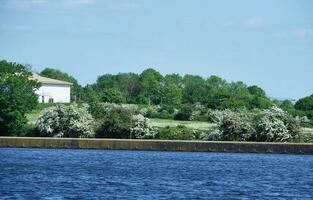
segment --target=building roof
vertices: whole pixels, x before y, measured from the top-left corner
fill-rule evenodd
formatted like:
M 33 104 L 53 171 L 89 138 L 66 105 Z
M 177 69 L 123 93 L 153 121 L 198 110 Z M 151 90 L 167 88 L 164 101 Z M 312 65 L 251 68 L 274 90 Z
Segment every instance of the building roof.
M 66 85 L 72 85 L 72 83 L 68 82 L 55 79 L 53 79 L 41 76 L 39 74 L 35 73 L 33 73 L 31 78 L 29 79 L 36 80 L 41 83 L 50 84 Z

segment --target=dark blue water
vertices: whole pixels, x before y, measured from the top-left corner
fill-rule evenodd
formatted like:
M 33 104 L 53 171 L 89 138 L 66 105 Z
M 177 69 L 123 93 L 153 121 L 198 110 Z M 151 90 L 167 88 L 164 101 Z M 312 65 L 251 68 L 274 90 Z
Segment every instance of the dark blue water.
M 248 198 L 257 199 L 313 199 L 313 156 L 289 155 L 236 154 L 212 153 L 192 153 L 125 151 L 88 150 L 34 149 L 0 149 L 0 199 L 114 199 L 118 198 L 125 199 L 206 199 L 210 198 L 225 199 L 233 198 L 242 199 Z

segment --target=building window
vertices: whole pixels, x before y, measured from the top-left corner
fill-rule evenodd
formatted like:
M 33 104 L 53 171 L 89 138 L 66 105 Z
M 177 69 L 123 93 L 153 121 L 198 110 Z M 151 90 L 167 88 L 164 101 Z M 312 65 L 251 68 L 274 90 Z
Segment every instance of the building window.
M 49 98 L 49 103 L 54 103 L 54 99 L 53 98 Z
M 42 103 L 45 103 L 44 98 L 44 96 L 42 96 Z

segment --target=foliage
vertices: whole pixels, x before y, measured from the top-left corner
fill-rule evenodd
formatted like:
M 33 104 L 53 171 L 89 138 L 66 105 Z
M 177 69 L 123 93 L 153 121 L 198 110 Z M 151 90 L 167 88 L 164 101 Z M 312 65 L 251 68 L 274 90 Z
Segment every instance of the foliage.
M 156 132 L 156 131 L 154 128 L 150 127 L 148 123 L 149 119 L 147 118 L 146 118 L 140 114 L 133 116 L 133 127 L 130 129 L 132 136 L 136 137 L 134 138 L 145 139 L 150 139 L 155 138 Z
M 131 133 L 130 131 L 133 125 L 133 113 L 129 109 L 121 107 L 122 106 L 116 106 L 118 107 L 113 107 L 108 110 L 106 114 L 101 120 L 101 128 L 97 134 L 97 137 L 120 138 L 129 138 L 131 137 Z
M 191 129 L 181 125 L 179 125 L 175 127 L 162 127 L 158 128 L 158 132 L 156 136 L 157 139 L 172 140 L 212 140 L 213 138 L 213 137 L 214 131 L 210 130 L 199 130 Z M 217 140 L 217 138 L 214 138 L 215 139 Z
M 117 103 L 122 103 L 124 101 L 123 94 L 118 90 L 114 88 L 110 88 L 110 89 L 105 90 L 101 96 L 101 98 L 102 102 Z
M 298 119 L 293 117 L 286 112 L 279 108 L 275 106 L 262 111 L 255 110 L 251 112 L 246 111 L 242 110 L 233 111 L 229 110 L 219 111 L 218 110 L 210 112 L 211 120 L 217 123 L 219 131 L 220 131 L 221 139 L 225 140 L 246 141 L 275 142 L 281 142 L 295 139 L 299 137 L 300 127 L 300 123 Z
M 97 137 L 120 138 L 153 138 L 155 134 L 154 129 L 148 126 L 148 119 L 140 114 L 134 116 L 135 110 L 134 106 L 130 105 L 124 106 L 126 105 L 108 104 L 103 104 L 105 112 L 104 117 L 100 119 L 101 127 L 97 134 Z
M 313 111 L 313 95 L 311 95 L 311 96 L 300 99 L 296 102 L 295 107 L 296 109 L 304 111 Z
M 182 101 L 182 89 L 174 84 L 175 83 L 170 83 L 172 84 L 165 84 L 162 91 L 163 95 L 163 102 L 165 105 L 169 105 L 173 107 L 173 108 L 176 107 L 176 108 L 180 106 Z
M 175 120 L 192 120 L 192 116 L 193 110 L 192 106 L 188 105 L 183 105 L 176 115 L 174 117 Z
M 246 111 L 239 111 L 241 110 L 235 111 L 228 110 L 220 111 L 216 110 L 216 111 L 211 112 L 212 118 L 212 120 L 216 122 L 217 123 L 220 134 L 216 134 L 223 140 L 245 141 L 250 139 L 254 131 L 253 122 L 253 118 L 252 114 Z
M 300 129 L 300 124 L 298 120 L 297 120 L 281 109 L 275 106 L 271 108 L 266 110 L 265 110 L 261 113 L 261 117 L 257 124 L 256 129 L 256 136 L 254 139 L 257 141 L 276 142 L 280 142 L 289 140 L 298 136 Z
M 25 128 L 27 121 L 25 114 L 35 108 L 38 103 L 38 96 L 34 92 L 34 90 L 39 88 L 40 84 L 36 81 L 30 79 L 31 73 L 28 67 L 20 64 L 12 63 L 2 60 L 0 63 L 0 135 L 20 135 L 24 134 Z
M 206 93 L 206 85 L 205 81 L 202 77 L 198 76 L 190 75 L 185 75 L 182 82 L 183 86 L 183 102 L 192 104 L 198 102 L 202 102 Z
M 75 105 L 66 106 L 61 104 L 54 107 L 43 110 L 36 124 L 40 132 L 41 136 L 64 137 L 81 137 L 79 138 L 88 137 L 94 137 L 95 134 L 93 129 L 94 121 L 91 115 L 90 115 L 86 106 L 79 107 Z
M 145 70 L 140 74 L 140 82 L 141 94 L 144 99 L 143 99 L 146 103 L 147 101 L 149 105 L 152 103 L 156 104 L 160 103 L 161 99 L 160 100 L 161 86 L 161 81 L 163 80 L 163 76 L 160 73 L 153 69 L 150 68 Z

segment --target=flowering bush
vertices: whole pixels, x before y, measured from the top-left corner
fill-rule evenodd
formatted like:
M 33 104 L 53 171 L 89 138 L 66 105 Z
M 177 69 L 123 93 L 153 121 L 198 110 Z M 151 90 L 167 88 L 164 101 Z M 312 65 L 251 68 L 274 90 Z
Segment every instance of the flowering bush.
M 214 122 L 217 123 L 220 134 L 216 133 L 213 137 L 219 137 L 223 140 L 229 140 L 244 141 L 249 140 L 254 131 L 253 122 L 253 118 L 252 114 L 245 111 L 234 111 L 228 110 L 220 111 L 216 110 L 211 112 L 211 117 Z
M 151 127 L 149 127 L 148 123 L 149 119 L 144 117 L 143 115 L 139 114 L 133 116 L 133 126 L 130 130 L 132 135 L 136 138 L 148 138 L 150 139 L 155 137 L 156 133 L 157 133 L 155 129 Z
M 261 113 L 261 117 L 259 121 L 258 122 L 256 129 L 257 129 L 256 134 L 255 140 L 260 141 L 275 142 L 279 142 L 286 141 L 295 137 L 296 137 L 300 130 L 300 122 L 296 119 L 291 116 L 286 112 L 279 108 L 275 106 L 274 106 L 269 109 L 265 110 Z
M 41 136 L 64 137 L 94 137 L 94 131 L 93 129 L 94 121 L 91 115 L 89 114 L 86 106 L 79 107 L 76 105 L 65 106 L 63 105 L 57 105 L 57 106 L 43 110 L 40 115 L 38 119 L 36 124 L 40 132 Z

